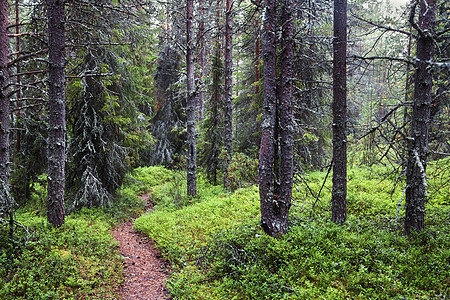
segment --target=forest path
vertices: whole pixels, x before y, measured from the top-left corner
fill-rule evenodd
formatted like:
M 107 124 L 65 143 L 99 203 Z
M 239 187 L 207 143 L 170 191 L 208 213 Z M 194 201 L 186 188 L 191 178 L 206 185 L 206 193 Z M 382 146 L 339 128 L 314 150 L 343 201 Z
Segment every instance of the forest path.
M 133 229 L 133 221 L 129 221 L 113 229 L 112 233 L 115 239 L 120 243 L 119 250 L 121 254 L 125 257 L 124 270 L 125 279 L 117 292 L 120 298 L 126 300 L 133 300 L 137 299 L 148 300 L 159 300 L 170 299 L 169 295 L 166 289 L 166 281 L 168 277 L 168 270 L 167 272 L 168 263 L 164 260 L 151 239 L 144 235 L 137 232 Z M 146 201 L 146 211 L 151 210 L 153 206 L 149 199 L 149 194 L 139 196 Z

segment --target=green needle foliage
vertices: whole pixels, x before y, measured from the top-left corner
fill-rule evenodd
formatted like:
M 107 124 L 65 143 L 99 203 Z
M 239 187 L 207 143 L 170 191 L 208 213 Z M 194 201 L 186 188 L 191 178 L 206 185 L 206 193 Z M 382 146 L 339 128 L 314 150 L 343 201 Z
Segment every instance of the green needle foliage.
M 219 158 L 221 154 L 223 146 L 223 112 L 222 108 L 224 104 L 222 96 L 224 92 L 222 79 L 224 71 L 219 49 L 215 49 L 215 54 L 212 59 L 212 68 L 211 72 L 212 82 L 210 87 L 211 93 L 211 97 L 208 102 L 207 105 L 206 117 L 201 124 L 203 134 L 199 148 L 199 164 L 205 169 L 208 179 L 212 184 L 217 185 L 221 169 Z

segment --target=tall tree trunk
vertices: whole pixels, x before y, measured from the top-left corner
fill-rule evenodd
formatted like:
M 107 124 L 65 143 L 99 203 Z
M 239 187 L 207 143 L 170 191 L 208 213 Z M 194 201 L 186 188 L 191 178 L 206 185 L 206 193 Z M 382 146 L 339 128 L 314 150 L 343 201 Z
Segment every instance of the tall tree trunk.
M 19 0 L 15 0 L 15 22 L 16 44 L 16 48 L 15 50 L 17 54 L 17 58 L 21 57 L 20 56 L 20 27 Z M 18 90 L 17 95 L 17 118 L 20 119 L 21 111 L 21 77 L 22 76 L 18 75 L 16 77 L 17 86 Z M 16 135 L 16 152 L 19 153 L 21 148 L 21 130 L 17 130 Z M 21 71 L 20 67 L 20 63 L 18 60 L 16 63 L 16 74 L 21 74 L 20 73 Z
M 291 204 L 293 181 L 293 151 L 294 147 L 293 134 L 294 130 L 293 126 L 292 105 L 292 93 L 293 81 L 292 83 L 293 69 L 292 65 L 293 59 L 293 25 L 293 0 L 284 0 L 282 7 L 281 24 L 283 24 L 282 29 L 281 44 L 280 79 L 279 122 L 281 156 L 280 167 L 280 198 L 278 203 L 279 209 L 279 220 L 281 228 L 280 233 L 284 233 L 287 231 L 289 211 Z
M 419 1 L 420 6 L 419 23 L 417 28 L 419 32 L 417 43 L 417 57 L 415 79 L 414 97 L 410 142 L 407 165 L 406 178 L 406 202 L 405 231 L 409 234 L 412 228 L 418 231 L 424 229 L 425 209 L 425 203 L 427 196 L 426 169 L 426 163 L 428 148 L 428 139 L 430 123 L 430 115 L 432 83 L 432 73 L 429 69 L 430 63 L 433 59 L 433 26 L 435 21 L 436 5 L 436 0 Z
M 64 14 L 64 0 L 47 0 L 48 20 L 49 65 L 49 129 L 48 152 L 48 185 L 47 208 L 47 216 L 48 222 L 56 226 L 61 226 L 64 222 L 64 201 L 66 146 L 65 94 L 65 37 Z
M 197 50 L 198 52 L 197 56 L 198 70 L 196 73 L 196 81 L 200 88 L 199 93 L 197 99 L 197 119 L 201 121 L 204 117 L 204 84 L 203 79 L 205 70 L 204 65 L 205 67 L 205 58 L 204 60 L 205 52 L 205 43 L 204 18 L 206 11 L 204 7 L 204 0 L 199 0 L 200 12 L 200 20 L 198 25 L 198 29 L 197 38 L 198 46 Z
M 187 80 L 187 147 L 188 151 L 187 158 L 187 196 L 196 196 L 196 117 L 195 108 L 196 100 L 194 88 L 194 65 L 193 61 L 194 57 L 193 30 L 193 0 L 186 0 L 186 39 L 187 43 L 186 58 Z
M 265 10 L 264 26 L 263 41 L 264 87 L 263 119 L 262 124 L 262 132 L 259 156 L 259 186 L 261 213 L 261 225 L 265 232 L 272 236 L 277 236 L 281 229 L 274 219 L 274 214 L 277 210 L 277 202 L 274 196 L 273 183 L 274 145 L 274 136 L 276 117 L 276 21 L 276 11 L 275 0 L 264 0 Z
M 277 35 L 276 0 L 265 0 L 265 10 L 263 46 L 264 84 L 264 95 L 262 133 L 259 158 L 259 185 L 261 209 L 261 225 L 265 232 L 271 236 L 275 237 L 286 233 L 288 224 L 289 210 L 291 205 L 293 178 L 293 132 L 292 109 L 292 87 L 293 35 L 293 0 L 283 0 L 281 4 L 282 11 L 279 23 L 282 24 L 280 58 L 278 67 L 281 71 L 278 89 L 276 76 L 277 64 Z
M 207 171 L 209 168 L 209 177 L 214 186 L 217 184 L 217 171 L 219 168 L 219 159 L 222 148 L 222 133 L 219 128 L 223 125 L 221 117 L 221 111 L 223 92 L 222 85 L 223 87 L 223 69 L 220 45 L 219 36 L 217 35 L 216 39 L 215 54 L 214 54 L 211 68 L 212 84 L 211 100 L 209 106 L 209 120 L 205 120 L 211 124 L 207 130 L 205 137 L 208 137 L 211 144 L 211 149 L 208 151 L 211 158 L 208 164 Z
M 10 194 L 10 147 L 9 143 L 10 123 L 9 115 L 10 113 L 10 100 L 8 96 L 9 73 L 8 68 L 9 43 L 7 30 L 8 22 L 8 4 L 7 0 L 0 0 L 0 217 L 9 217 L 9 237 L 12 241 L 14 233 L 14 223 L 13 200 Z
M 333 176 L 332 180 L 333 184 L 332 193 L 332 221 L 339 224 L 345 223 L 346 218 L 346 201 L 347 187 L 346 183 L 347 177 L 347 149 L 346 126 L 347 105 L 346 100 L 347 95 L 346 86 L 346 61 L 347 39 L 347 0 L 334 0 L 334 28 L 333 51 L 333 102 L 332 106 L 333 114 Z
M 9 191 L 9 180 L 10 176 L 9 163 L 9 137 L 10 125 L 9 121 L 10 103 L 8 95 L 7 86 L 9 82 L 8 66 L 8 55 L 9 51 L 8 46 L 9 45 L 7 32 L 8 18 L 8 7 L 7 0 L 0 0 L 0 178 L 5 182 L 5 186 Z
M 228 167 L 232 157 L 232 87 L 232 69 L 233 65 L 232 58 L 232 34 L 233 36 L 232 27 L 233 20 L 232 14 L 232 10 L 233 0 L 226 0 L 226 7 L 225 30 L 225 71 L 224 69 L 225 77 L 224 83 L 225 87 L 224 112 L 224 146 L 226 153 L 226 158 L 224 169 L 225 173 L 224 180 L 224 187 L 228 189 Z

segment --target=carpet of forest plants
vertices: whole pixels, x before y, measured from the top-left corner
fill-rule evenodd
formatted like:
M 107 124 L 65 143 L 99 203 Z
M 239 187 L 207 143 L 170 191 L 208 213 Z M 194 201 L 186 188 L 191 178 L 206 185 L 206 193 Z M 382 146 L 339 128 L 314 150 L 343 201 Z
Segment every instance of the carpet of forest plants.
M 252 185 L 227 193 L 220 187 L 210 185 L 200 177 L 197 198 L 187 198 L 184 194 L 184 176 L 179 171 L 172 174 L 173 179 L 153 189 L 153 198 L 158 203 L 154 211 L 137 218 L 135 227 L 153 238 L 173 265 L 175 270 L 169 282 L 169 288 L 174 299 L 448 299 L 450 295 L 450 200 L 449 190 L 440 188 L 449 179 L 448 160 L 429 164 L 429 200 L 427 205 L 426 230 L 407 236 L 403 232 L 404 200 L 403 190 L 404 183 L 388 168 L 380 166 L 350 168 L 348 179 L 348 220 L 342 227 L 330 222 L 330 199 L 331 187 L 330 176 L 323 187 L 326 171 L 305 174 L 297 178 L 289 232 L 280 238 L 269 238 L 259 227 L 259 198 L 257 186 Z
M 94 208 L 90 209 L 85 208 L 66 217 L 65 222 L 60 228 L 55 228 L 47 223 L 45 211 L 38 209 L 45 207 L 46 189 L 38 184 L 35 185 L 35 192 L 33 196 L 33 201 L 16 213 L 16 220 L 17 224 L 14 236 L 14 243 L 9 243 L 7 227 L 0 227 L 0 299 L 117 299 L 116 290 L 123 280 L 123 275 L 122 271 L 123 259 L 118 252 L 118 244 L 111 235 L 111 229 L 125 220 L 140 213 L 144 207 L 143 203 L 137 196 L 147 191 L 148 187 L 159 184 L 171 178 L 169 171 L 159 168 L 149 168 L 145 170 L 153 175 L 144 178 L 140 175 L 139 168 L 127 181 L 126 186 L 118 192 L 118 200 L 111 207 L 103 209 Z
M 153 238 L 174 267 L 168 286 L 174 299 L 447 299 L 450 295 L 450 191 L 440 188 L 449 179 L 448 160 L 429 164 L 429 201 L 427 205 L 426 230 L 407 238 L 403 231 L 403 203 L 398 205 L 401 199 L 403 182 L 393 175 L 387 167 L 350 167 L 348 177 L 348 220 L 342 227 L 330 222 L 330 204 L 331 183 L 326 171 L 297 176 L 289 232 L 280 238 L 269 238 L 259 227 L 259 198 L 257 186 L 247 181 L 256 179 L 255 174 L 246 174 L 242 169 L 231 175 L 235 186 L 240 188 L 232 192 L 225 192 L 221 186 L 212 186 L 200 175 L 198 181 L 198 197 L 190 198 L 185 196 L 185 174 L 181 171 L 173 171 L 160 167 L 137 168 L 119 192 L 120 200 L 108 209 L 85 209 L 69 215 L 61 228 L 54 228 L 46 223 L 45 212 L 36 209 L 45 198 L 45 188 L 37 186 L 34 201 L 16 213 L 17 221 L 14 244 L 6 243 L 7 231 L 2 228 L 0 246 L 0 299 L 116 299 L 115 291 L 122 281 L 122 260 L 110 232 L 111 228 L 124 220 L 141 212 L 144 206 L 136 196 L 151 191 L 152 198 L 157 204 L 153 211 L 136 219 L 135 227 Z M 248 168 L 253 173 L 257 168 Z

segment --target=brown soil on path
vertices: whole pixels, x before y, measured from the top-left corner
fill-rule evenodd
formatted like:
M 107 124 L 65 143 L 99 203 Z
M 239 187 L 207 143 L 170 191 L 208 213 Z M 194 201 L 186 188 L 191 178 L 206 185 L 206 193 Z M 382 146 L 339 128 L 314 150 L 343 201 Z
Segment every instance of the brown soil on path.
M 113 237 L 120 243 L 119 251 L 124 257 L 124 271 L 125 279 L 118 291 L 119 299 L 130 300 L 140 299 L 145 300 L 160 300 L 171 299 L 166 289 L 166 281 L 168 277 L 168 262 L 164 260 L 159 252 L 155 247 L 153 241 L 147 237 L 133 230 L 133 222 L 129 221 L 112 230 Z M 152 209 L 153 205 L 149 201 L 149 194 L 140 197 L 147 201 L 146 209 Z

